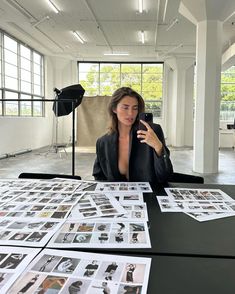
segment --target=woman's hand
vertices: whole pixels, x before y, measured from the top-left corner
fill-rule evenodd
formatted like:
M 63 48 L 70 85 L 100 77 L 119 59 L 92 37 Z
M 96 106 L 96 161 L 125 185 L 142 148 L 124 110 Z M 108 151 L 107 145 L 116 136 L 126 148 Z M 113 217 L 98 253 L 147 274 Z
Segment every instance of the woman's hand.
M 158 156 L 161 156 L 162 152 L 163 146 L 162 142 L 161 142 L 156 134 L 147 122 L 140 120 L 141 123 L 145 126 L 147 130 L 138 130 L 137 133 L 137 138 L 142 140 L 140 140 L 141 143 L 145 143 L 147 144 L 154 149 Z

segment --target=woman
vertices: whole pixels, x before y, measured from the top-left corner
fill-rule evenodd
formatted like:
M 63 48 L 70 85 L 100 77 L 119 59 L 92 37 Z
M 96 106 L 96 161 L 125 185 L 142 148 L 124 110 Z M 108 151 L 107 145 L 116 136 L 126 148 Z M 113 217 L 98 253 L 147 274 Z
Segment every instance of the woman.
M 97 157 L 94 164 L 93 173 L 95 180 L 105 181 L 136 181 L 138 182 L 145 181 L 153 183 L 162 183 L 166 182 L 169 176 L 173 171 L 171 162 L 169 156 L 169 151 L 165 144 L 164 135 L 160 125 L 156 124 L 149 124 L 141 120 L 140 121 L 146 128 L 146 130 L 138 130 L 138 114 L 144 111 L 145 106 L 143 98 L 136 92 L 130 88 L 126 87 L 122 87 L 115 91 L 110 102 L 108 110 L 111 120 L 111 124 L 108 133 L 97 140 L 96 147 Z

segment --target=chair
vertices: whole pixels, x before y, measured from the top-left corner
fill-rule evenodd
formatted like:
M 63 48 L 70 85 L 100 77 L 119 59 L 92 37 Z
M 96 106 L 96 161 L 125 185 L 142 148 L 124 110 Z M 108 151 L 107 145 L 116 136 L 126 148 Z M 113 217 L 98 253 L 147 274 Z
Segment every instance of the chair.
M 169 177 L 168 182 L 185 183 L 199 183 L 203 184 L 204 182 L 204 178 L 200 176 L 189 175 L 187 174 L 173 172 L 173 174 Z
M 63 178 L 77 180 L 81 180 L 81 178 L 80 176 L 76 176 L 60 174 L 55 174 L 39 173 L 21 173 L 18 177 L 18 178 L 22 178 L 37 179 L 48 179 L 59 178 Z

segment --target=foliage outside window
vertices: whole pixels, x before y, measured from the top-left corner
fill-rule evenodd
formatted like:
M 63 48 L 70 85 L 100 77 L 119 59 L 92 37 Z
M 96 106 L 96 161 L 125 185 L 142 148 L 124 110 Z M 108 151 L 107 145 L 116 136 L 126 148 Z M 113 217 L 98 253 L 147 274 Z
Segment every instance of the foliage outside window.
M 43 103 L 44 95 L 44 60 L 42 55 L 30 48 L 24 45 L 17 40 L 5 33 L 0 31 L 0 99 L 4 99 L 0 103 L 0 115 L 5 116 L 44 116 L 44 110 Z M 41 100 L 42 102 L 36 100 Z
M 146 104 L 146 111 L 154 112 L 153 113 L 155 117 L 161 117 L 162 113 L 163 82 L 163 63 L 112 63 L 78 62 L 79 83 L 86 89 L 85 96 L 94 96 L 98 95 L 105 96 L 111 96 L 114 91 L 120 87 L 127 86 L 132 88 L 142 95 Z
M 235 117 L 235 66 L 231 66 L 228 70 L 221 73 L 221 98 L 220 115 L 220 119 L 222 120 L 229 121 L 233 121 Z

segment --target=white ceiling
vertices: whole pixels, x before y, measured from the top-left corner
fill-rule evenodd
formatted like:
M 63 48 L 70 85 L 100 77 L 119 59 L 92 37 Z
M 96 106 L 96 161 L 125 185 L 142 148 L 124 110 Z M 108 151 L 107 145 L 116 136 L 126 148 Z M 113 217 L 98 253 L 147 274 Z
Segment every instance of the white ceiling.
M 155 61 L 162 60 L 172 55 L 191 56 L 195 56 L 196 32 L 196 27 L 178 12 L 180 0 L 143 0 L 144 10 L 142 14 L 138 13 L 138 0 L 51 0 L 62 11 L 58 14 L 54 13 L 48 5 L 46 0 L 0 0 L 0 26 L 1 28 L 42 53 L 51 55 L 68 57 L 74 59 L 96 61 L 94 60 L 105 61 L 113 60 L 126 61 Z M 223 33 L 224 51 L 235 41 L 235 16 L 230 16 L 224 24 L 224 35 Z M 127 52 L 130 56 L 104 56 L 103 54 L 113 52 Z M 77 30 L 85 42 L 82 45 L 71 32 Z M 145 44 L 140 43 L 139 31 L 145 31 Z M 171 29 L 167 30 L 169 26 L 176 18 L 178 21 Z

